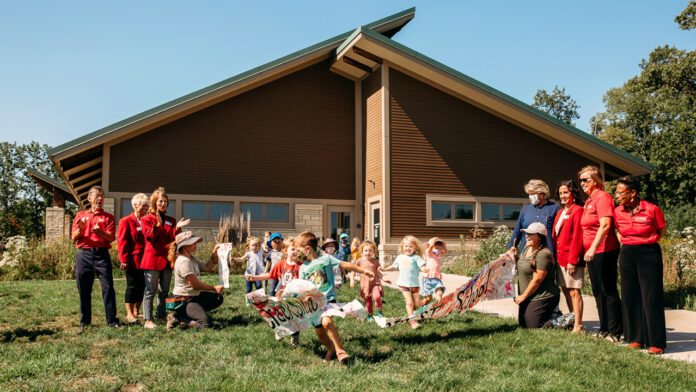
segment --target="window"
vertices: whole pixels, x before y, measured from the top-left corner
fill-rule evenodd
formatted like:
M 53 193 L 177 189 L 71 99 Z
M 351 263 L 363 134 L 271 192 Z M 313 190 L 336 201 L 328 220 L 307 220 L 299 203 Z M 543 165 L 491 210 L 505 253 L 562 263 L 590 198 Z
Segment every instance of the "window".
M 241 203 L 240 211 L 244 214 L 250 213 L 252 222 L 289 222 L 289 204 L 271 204 L 249 203 Z
M 131 199 L 121 199 L 121 217 L 124 217 L 132 213 L 134 210 L 132 206 Z
M 188 219 L 197 220 L 206 220 L 207 216 L 207 207 L 206 203 L 202 202 L 195 202 L 183 201 L 183 216 Z
M 233 203 L 209 203 L 210 209 L 210 215 L 209 213 L 210 220 L 214 220 L 219 221 L 223 216 L 231 217 L 233 214 Z
M 194 220 L 200 220 L 217 221 L 224 216 L 232 216 L 233 207 L 233 203 L 204 202 L 184 201 L 183 204 L 183 217 Z
M 471 227 L 475 225 L 484 227 L 505 224 L 510 226 L 514 224 L 519 217 L 522 207 L 530 202 L 525 198 L 510 198 L 438 195 L 426 194 L 426 220 L 428 226 L 460 226 Z
M 474 220 L 474 203 L 454 203 L 436 202 L 432 202 L 432 220 Z

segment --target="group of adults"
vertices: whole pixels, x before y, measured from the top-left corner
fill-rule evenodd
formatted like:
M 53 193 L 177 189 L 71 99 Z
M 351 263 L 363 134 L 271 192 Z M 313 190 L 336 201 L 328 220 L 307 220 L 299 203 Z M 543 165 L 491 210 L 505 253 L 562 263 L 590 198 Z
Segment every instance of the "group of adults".
M 126 281 L 125 302 L 127 322 L 136 324 L 141 316 L 144 320 L 144 328 L 156 329 L 155 317 L 161 323 L 167 323 L 166 302 L 169 294 L 173 271 L 175 275 L 174 299 L 184 298 L 183 305 L 176 313 L 179 317 L 176 321 L 170 315 L 168 324 L 185 320 L 193 327 L 204 328 L 208 326 L 207 311 L 222 304 L 221 287 L 207 285 L 200 282 L 200 271 L 210 270 L 213 266 L 210 260 L 206 263 L 199 262 L 191 254 L 200 238 L 181 232 L 181 228 L 188 224 L 189 220 L 182 219 L 178 222 L 166 214 L 169 201 L 165 189 L 161 187 L 156 189 L 149 198 L 143 192 L 132 197 L 133 212 L 120 220 L 116 234 L 114 216 L 103 210 L 104 192 L 100 186 L 93 186 L 88 193 L 89 209 L 78 212 L 73 222 L 71 236 L 77 247 L 75 273 L 80 302 L 80 326 L 77 334 L 82 334 L 91 323 L 91 293 L 95 275 L 100 281 L 107 325 L 118 328 L 122 325 L 116 314 L 116 300 L 113 285 L 112 265 L 109 253 L 112 241 L 117 238 L 120 263 L 120 268 L 125 271 Z M 215 299 L 201 294 L 201 290 L 215 292 Z M 154 299 L 157 295 L 156 309 L 153 316 Z M 176 267 L 175 261 L 180 261 L 181 266 Z
M 651 354 L 662 354 L 666 346 L 662 256 L 659 241 L 667 231 L 664 216 L 659 207 L 639 197 L 641 183 L 631 176 L 618 178 L 614 198 L 604 190 L 604 181 L 597 166 L 586 166 L 579 171 L 578 178 L 584 197 L 573 180 L 562 181 L 556 188 L 555 199 L 559 204 L 553 203 L 548 185 L 540 180 L 530 180 L 525 186 L 525 192 L 529 195 L 530 203 L 521 210 L 508 247 L 509 252 L 519 256 L 517 264 L 519 288 L 515 301 L 519 306 L 519 325 L 528 328 L 540 328 L 548 324 L 560 301 L 559 285 L 575 318 L 573 332 L 580 333 L 585 330 L 582 323 L 583 305 L 581 290 L 584 286 L 585 268 L 588 273 L 599 316 L 599 330 L 595 335 L 613 342 L 625 341 L 631 349 L 647 348 Z M 621 296 L 617 288 L 617 263 L 621 278 Z

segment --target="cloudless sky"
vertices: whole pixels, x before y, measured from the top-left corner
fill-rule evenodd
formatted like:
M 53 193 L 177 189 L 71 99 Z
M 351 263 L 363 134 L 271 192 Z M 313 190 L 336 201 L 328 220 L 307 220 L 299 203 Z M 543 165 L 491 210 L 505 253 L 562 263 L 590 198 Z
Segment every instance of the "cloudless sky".
M 610 88 L 617 87 L 639 73 L 638 65 L 656 46 L 669 45 L 693 51 L 696 46 L 696 31 L 681 31 L 672 19 L 686 7 L 688 0 L 632 1 L 489 1 L 474 0 L 446 1 L 201 1 L 179 0 L 155 1 L 65 1 L 3 0 L 0 6 L 0 141 L 27 143 L 33 140 L 56 146 L 140 112 L 357 27 L 408 8 L 416 6 L 416 17 L 393 39 L 529 104 L 537 89 L 552 90 L 555 85 L 562 87 L 581 105 L 577 126 L 588 132 L 590 117 L 603 109 L 602 96 Z

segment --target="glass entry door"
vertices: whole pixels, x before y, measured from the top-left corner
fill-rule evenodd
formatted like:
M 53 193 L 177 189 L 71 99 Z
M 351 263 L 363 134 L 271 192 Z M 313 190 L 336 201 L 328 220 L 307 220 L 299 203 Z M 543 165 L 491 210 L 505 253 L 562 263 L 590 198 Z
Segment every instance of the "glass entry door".
M 354 214 L 353 207 L 335 206 L 329 206 L 327 211 L 328 215 L 328 226 L 329 232 L 327 238 L 332 238 L 338 242 L 341 234 L 348 234 L 352 241 L 354 234 L 354 225 L 355 223 L 353 217 Z
M 380 203 L 374 203 L 370 204 L 368 216 L 369 222 L 369 238 L 378 245 L 380 244 L 381 236 L 381 226 L 380 207 Z

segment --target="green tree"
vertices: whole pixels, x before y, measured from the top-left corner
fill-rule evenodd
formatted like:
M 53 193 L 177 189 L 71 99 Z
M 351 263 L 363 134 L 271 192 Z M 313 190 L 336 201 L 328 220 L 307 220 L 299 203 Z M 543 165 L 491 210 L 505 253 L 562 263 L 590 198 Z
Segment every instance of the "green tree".
M 696 29 L 696 0 L 691 0 L 681 14 L 675 17 L 674 21 L 677 23 L 682 30 L 689 30 Z
M 57 180 L 58 174 L 49 158 L 47 153 L 49 146 L 35 142 L 25 145 L 18 145 L 14 143 L 2 142 L 0 146 L 0 205 L 0 238 L 19 234 L 31 237 L 41 237 L 45 231 L 45 208 L 53 203 L 52 193 L 43 190 L 27 175 L 26 168 L 33 168 Z
M 536 92 L 532 106 L 547 113 L 568 124 L 575 126 L 574 120 L 581 118 L 579 116 L 577 102 L 565 93 L 565 88 L 560 89 L 556 85 L 550 95 L 545 89 L 540 89 Z
M 641 73 L 627 81 L 623 86 L 609 90 L 603 98 L 606 108 L 605 112 L 599 113 L 592 118 L 593 128 L 600 129 L 599 137 L 653 164 L 656 168 L 645 180 L 645 195 L 663 205 L 670 206 L 692 203 L 696 200 L 696 114 L 696 51 L 687 51 L 668 46 L 656 48 L 640 65 Z

